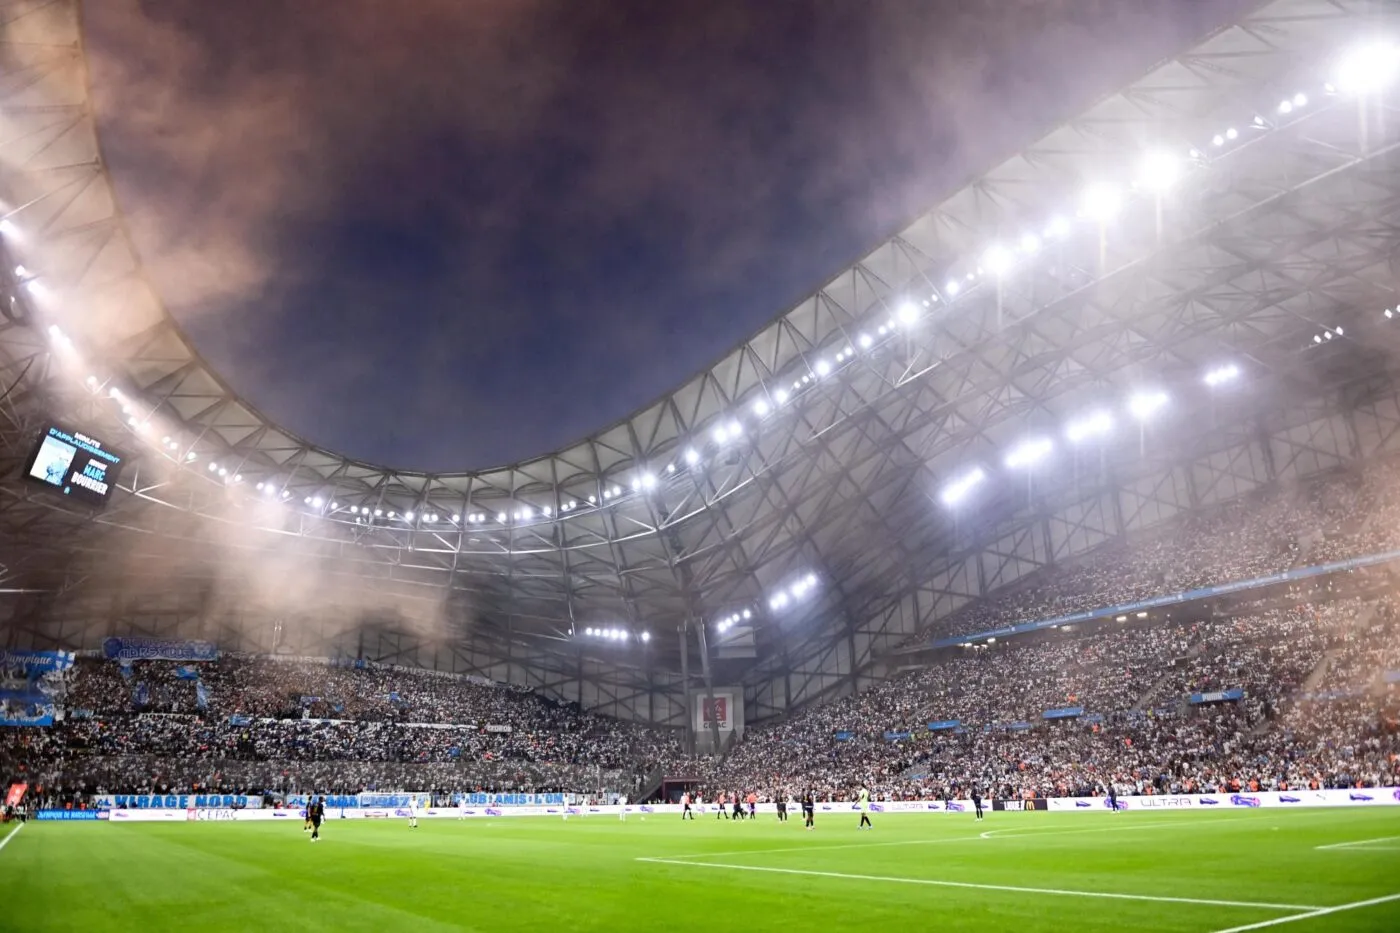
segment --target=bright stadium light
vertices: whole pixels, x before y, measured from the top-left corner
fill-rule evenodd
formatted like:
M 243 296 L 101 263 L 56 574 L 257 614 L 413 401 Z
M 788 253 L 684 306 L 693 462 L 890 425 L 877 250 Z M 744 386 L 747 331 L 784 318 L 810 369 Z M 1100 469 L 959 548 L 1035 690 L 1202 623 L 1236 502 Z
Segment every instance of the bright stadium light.
M 1129 401 L 1128 407 L 1131 414 L 1140 421 L 1146 421 L 1167 404 L 1168 400 L 1167 393 L 1160 391 L 1138 393 L 1132 396 Z
M 1100 224 L 1107 224 L 1117 215 L 1122 205 L 1122 196 L 1116 188 L 1108 184 L 1101 183 L 1091 185 L 1083 191 L 1080 202 L 1080 210 L 1084 217 Z
M 1040 246 L 1040 238 L 1033 233 L 1028 232 L 1021 237 L 1020 244 L 1020 248 L 1023 253 L 1029 254 L 1033 254 L 1039 250 Z
M 1233 363 L 1216 367 L 1206 373 L 1203 380 L 1207 386 L 1214 387 L 1233 381 L 1240 375 L 1239 367 Z
M 1047 438 L 1036 438 L 1023 443 L 1014 449 L 1006 458 L 1006 466 L 1013 469 L 1032 466 L 1049 454 L 1053 447 L 1053 443 Z
M 779 406 L 786 404 L 790 397 L 790 394 L 788 390 L 783 388 L 778 388 L 773 395 L 776 402 Z
M 1382 90 L 1395 79 L 1400 61 L 1396 46 L 1387 40 L 1372 43 L 1355 48 L 1345 55 L 1339 63 L 1332 83 L 1341 91 L 1351 94 L 1363 95 Z
M 916 322 L 919 316 L 919 308 L 913 301 L 905 301 L 898 309 L 897 316 L 899 323 L 903 324 L 907 326 Z
M 651 490 L 655 488 L 657 484 L 657 479 L 655 475 L 649 472 L 642 474 L 640 481 L 643 490 Z
M 699 462 L 700 456 L 698 452 L 693 448 L 688 448 L 684 454 L 684 459 L 688 465 L 693 466 Z
M 1146 190 L 1158 195 L 1164 194 L 1172 188 L 1180 178 L 1182 169 L 1180 160 L 1165 151 L 1153 151 L 1144 156 L 1138 167 L 1137 184 Z
M 817 376 L 824 377 L 830 374 L 831 370 L 831 365 L 826 359 L 819 359 L 816 363 L 814 369 Z
M 1073 443 L 1078 443 L 1089 438 L 1104 435 L 1112 429 L 1112 419 L 1107 411 L 1098 411 L 1073 422 L 1066 428 L 1066 437 Z
M 760 397 L 753 402 L 753 410 L 755 415 L 761 418 L 769 414 L 770 410 L 770 405 L 766 399 Z
M 867 333 L 861 333 L 858 337 L 857 342 L 862 349 L 869 349 L 873 343 L 873 339 Z
M 1000 245 L 994 245 L 985 251 L 982 257 L 982 264 L 986 270 L 995 276 L 1000 276 L 1006 273 L 1011 268 L 1013 257 L 1009 251 Z
M 727 426 L 722 423 L 716 425 L 712 430 L 712 438 L 716 444 L 723 444 L 728 440 L 729 436 Z
M 788 603 L 788 597 L 786 593 L 780 592 L 773 597 L 770 602 L 770 606 L 774 611 L 783 609 Z
M 947 485 L 942 492 L 940 497 L 945 506 L 953 507 L 964 499 L 971 491 L 985 479 L 985 472 L 979 467 L 973 469 L 962 477 Z
M 415 517 L 413 512 L 409 511 L 404 513 L 403 518 L 404 522 L 413 522 Z
M 752 613 L 750 609 L 744 609 L 742 612 L 742 617 L 744 620 L 748 620 L 752 618 Z
M 961 286 L 959 282 L 955 279 L 950 279 L 945 286 L 945 290 L 949 296 L 955 296 L 959 293 Z
M 640 640 L 644 642 L 649 642 L 651 637 L 649 631 L 644 630 L 640 634 Z

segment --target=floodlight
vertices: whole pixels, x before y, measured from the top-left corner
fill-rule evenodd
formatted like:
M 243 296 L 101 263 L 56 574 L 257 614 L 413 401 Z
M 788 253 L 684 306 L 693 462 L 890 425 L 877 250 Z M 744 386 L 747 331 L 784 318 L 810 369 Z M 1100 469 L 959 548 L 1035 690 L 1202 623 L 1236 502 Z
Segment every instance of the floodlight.
M 770 406 L 767 400 L 763 398 L 757 398 L 753 404 L 753 410 L 756 416 L 763 417 L 767 415 L 770 410 Z
M 640 634 L 640 639 L 644 642 L 649 642 L 651 637 L 649 631 L 644 630 Z
M 1133 416 L 1139 420 L 1146 420 L 1167 404 L 1168 397 L 1164 391 L 1138 393 L 1130 398 L 1128 407 Z
M 1001 276 L 1011 269 L 1014 258 L 1011 252 L 999 244 L 995 244 L 987 249 L 982 255 L 982 266 L 994 276 Z
M 243 480 L 243 476 L 240 474 L 236 474 L 233 478 L 234 483 L 241 483 Z
M 461 519 L 460 514 L 453 514 L 450 520 L 454 523 L 459 523 Z
M 506 523 L 508 517 L 505 512 L 499 512 L 496 517 L 497 522 L 502 524 Z
M 819 359 L 816 363 L 814 369 L 816 373 L 819 377 L 823 377 L 829 374 L 831 370 L 831 365 L 826 359 Z
M 311 501 L 312 506 L 319 509 L 324 505 L 324 500 L 320 497 L 313 497 Z M 407 520 L 411 520 L 411 512 L 406 518 Z
M 1335 333 L 1339 336 L 1344 336 L 1344 330 L 1340 325 L 1334 328 Z
M 879 336 L 884 336 L 888 333 L 889 329 L 886 325 L 882 324 L 878 327 L 877 332 Z
M 1148 617 L 1148 612 L 1144 611 L 1140 611 L 1135 615 L 1140 619 Z
M 684 453 L 684 458 L 687 464 L 693 466 L 699 462 L 700 456 L 696 450 L 692 448 L 688 448 Z
M 1181 176 L 1181 164 L 1177 158 L 1164 151 L 1154 151 L 1144 156 L 1139 165 L 1136 181 L 1143 188 L 1160 196 L 1172 188 Z
M 867 333 L 861 333 L 858 338 L 857 342 L 862 349 L 869 349 L 873 343 L 873 339 Z
M 1092 184 L 1083 192 L 1080 202 L 1080 210 L 1085 217 L 1101 224 L 1109 223 L 1117 214 L 1123 205 L 1121 195 L 1117 189 L 1105 183 Z
M 985 475 L 981 468 L 975 468 L 964 476 L 948 484 L 944 489 L 940 497 L 945 506 L 953 507 L 964 499 L 970 491 L 985 479 Z
M 1393 311 L 1390 309 L 1385 309 L 1384 315 L 1387 319 L 1391 319 L 1393 316 Z
M 918 307 L 911 301 L 906 301 L 899 307 L 897 315 L 899 322 L 906 325 L 912 324 L 917 320 L 919 313 Z
M 788 602 L 788 597 L 786 593 L 780 592 L 774 596 L 770 602 L 770 605 L 773 610 L 779 610 L 785 607 Z
M 263 491 L 265 487 L 264 483 L 260 481 L 256 485 L 255 487 L 257 491 Z M 169 440 L 167 437 L 166 441 L 168 444 Z
M 1383 41 L 1369 44 L 1353 49 L 1338 64 L 1334 79 L 1335 85 L 1344 92 L 1362 95 L 1382 90 L 1394 80 L 1400 60 L 1396 47 L 1392 43 Z
M 617 496 L 621 495 L 622 491 L 621 487 L 617 485 L 614 485 L 611 491 L 613 496 Z
M 14 223 L 7 218 L 0 220 L 0 234 L 7 236 L 13 235 L 19 231 Z
M 1072 442 L 1077 443 L 1088 438 L 1105 434 L 1112 428 L 1112 418 L 1106 411 L 1099 411 L 1071 423 L 1066 430 L 1066 436 Z
M 1037 438 L 1022 443 L 1008 455 L 1005 462 L 1008 468 L 1018 468 L 1031 466 L 1041 460 L 1051 451 L 1053 444 L 1048 438 Z
M 674 463 L 668 463 L 666 467 L 666 471 L 668 474 L 672 474 L 676 471 L 676 467 Z
M 415 517 L 413 512 L 409 511 L 404 513 L 403 518 L 404 522 L 413 522 Z
M 1213 387 L 1233 380 L 1239 376 L 1241 370 L 1234 364 L 1227 364 L 1213 369 L 1207 372 L 1204 378 L 1206 385 Z
M 648 472 L 641 475 L 641 485 L 644 490 L 654 489 L 657 484 L 657 480 L 654 474 Z
M 716 444 L 723 444 L 728 438 L 728 431 L 726 425 L 722 424 L 717 424 L 712 430 L 712 437 Z
M 743 435 L 743 428 L 741 424 L 738 420 L 730 420 L 728 427 L 728 435 L 732 438 L 737 439 Z
M 1279 114 L 1286 115 L 1292 112 L 1294 106 L 1292 100 L 1285 100 L 1279 103 L 1277 110 Z
M 1035 253 L 1040 248 L 1040 239 L 1034 234 L 1028 232 L 1021 237 L 1020 246 L 1022 252 L 1029 254 Z
M 752 616 L 752 612 L 748 609 L 744 609 L 742 613 L 742 618 L 746 620 L 750 619 Z
M 591 636 L 595 633 L 592 627 L 589 627 L 585 629 L 585 633 L 587 636 Z
M 383 513 L 382 509 L 375 509 L 374 512 L 375 517 L 382 517 Z
M 1300 92 L 1294 96 L 1292 102 L 1295 107 L 1302 107 L 1307 105 L 1308 101 L 1306 94 Z
M 1218 147 L 1223 146 L 1225 140 L 1224 136 L 1220 134 L 1216 134 L 1212 139 L 1212 144 Z
M 216 462 L 212 462 L 208 464 L 208 471 L 212 473 L 218 471 L 218 466 Z
M 1069 233 L 1070 227 L 1069 223 L 1064 217 L 1056 216 L 1048 224 L 1046 230 L 1046 239 L 1063 237 Z
M 1225 136 L 1229 140 L 1235 140 L 1238 136 L 1238 129 L 1231 127 L 1226 130 Z
M 944 290 L 951 296 L 956 296 L 960 290 L 960 284 L 956 279 L 948 280 Z
M 790 399 L 790 394 L 788 390 L 783 388 L 778 388 L 774 394 L 774 398 L 778 405 L 783 405 Z

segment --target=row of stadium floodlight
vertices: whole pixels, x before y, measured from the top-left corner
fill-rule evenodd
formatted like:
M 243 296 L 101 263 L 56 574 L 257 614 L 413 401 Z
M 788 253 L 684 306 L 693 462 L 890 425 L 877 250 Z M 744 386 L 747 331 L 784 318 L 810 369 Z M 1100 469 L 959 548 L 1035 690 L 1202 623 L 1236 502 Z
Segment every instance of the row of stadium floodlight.
M 831 355 L 802 356 L 800 373 L 771 385 L 760 385 L 754 398 L 743 406 L 760 425 L 803 393 L 854 360 L 857 355 L 892 343 L 895 335 L 918 324 L 925 311 L 940 303 L 954 307 L 960 294 L 985 277 L 1003 279 L 1040 251 L 1043 241 L 1064 239 L 1074 231 L 1074 223 L 1057 215 L 1042 226 L 1043 234 L 1024 233 L 1015 248 L 994 242 L 965 273 L 948 278 L 943 291 L 901 301 L 890 316 L 840 344 Z M 1178 183 L 1188 168 L 1206 164 L 1208 148 L 1227 149 L 1242 136 L 1233 125 L 1213 134 L 1208 147 L 1190 147 L 1183 158 L 1161 149 L 1143 155 L 1127 188 L 1102 181 L 1089 185 L 1081 193 L 1075 219 L 1088 229 L 1101 230 L 1120 214 L 1133 191 L 1160 199 Z M 307 495 L 302 504 L 318 513 L 347 514 L 358 525 L 385 518 L 407 524 L 506 524 L 559 519 L 584 507 L 579 499 L 560 496 L 557 506 L 517 504 L 510 509 L 443 514 L 429 509 L 394 510 L 355 504 L 344 507 L 333 496 Z M 1321 95 L 1365 97 L 1391 86 L 1400 72 L 1400 49 L 1391 41 L 1373 41 L 1339 58 L 1331 80 L 1322 85 Z M 708 429 L 709 444 L 693 443 L 682 450 L 679 461 L 666 463 L 661 473 L 674 476 L 681 468 L 699 469 L 711 450 L 716 457 L 724 449 L 743 440 L 747 430 L 742 412 L 719 416 Z M 155 446 L 152 412 L 142 414 L 135 402 L 117 387 L 88 374 L 84 382 L 93 394 L 105 393 L 119 407 L 129 428 Z M 1310 105 L 1309 95 L 1302 90 L 1277 102 L 1275 120 L 1256 113 L 1249 125 L 1256 131 L 1277 128 Z M 1049 452 L 1050 441 L 1043 438 L 1022 444 L 1005 458 L 1009 467 L 1030 466 Z M 954 506 L 986 477 L 981 468 L 975 468 L 943 489 L 943 502 Z M 193 447 L 165 434 L 157 447 L 168 459 L 187 465 L 199 459 Z M 1105 432 L 1112 423 L 1107 413 L 1097 413 L 1067 429 L 1069 439 Z M 621 484 L 601 482 L 598 491 L 586 497 L 587 506 L 597 508 L 627 498 Z M 38 300 L 49 293 L 42 277 L 23 265 L 15 267 L 15 278 Z M 1163 393 L 1146 393 L 1129 400 L 1129 411 L 1139 418 L 1166 403 Z M 631 478 L 631 492 L 640 496 L 655 490 L 659 483 L 658 473 L 644 467 Z M 207 474 L 229 486 L 243 484 L 243 472 L 214 462 L 208 464 Z M 263 479 L 255 487 L 269 500 L 286 502 L 293 494 L 273 479 Z M 68 357 L 78 356 L 72 341 L 56 324 L 48 329 L 56 347 Z M 10 211 L 0 218 L 0 232 L 8 241 L 24 239 Z M 1213 386 L 1239 375 L 1229 363 L 1208 373 L 1205 382 Z M 1317 344 L 1343 333 L 1339 326 L 1314 337 Z

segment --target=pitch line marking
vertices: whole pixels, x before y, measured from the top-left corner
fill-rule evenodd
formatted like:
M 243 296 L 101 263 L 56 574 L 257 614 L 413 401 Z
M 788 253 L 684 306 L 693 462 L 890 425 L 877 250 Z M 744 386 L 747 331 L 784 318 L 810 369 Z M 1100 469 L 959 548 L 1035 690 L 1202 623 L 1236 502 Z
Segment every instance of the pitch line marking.
M 19 823 L 2 839 L 0 839 L 0 850 L 3 850 L 6 845 L 10 842 L 12 838 L 18 834 L 25 824 L 23 823 Z
M 1318 850 L 1337 850 L 1362 847 L 1371 843 L 1390 842 L 1388 841 L 1400 840 L 1400 836 L 1390 836 L 1370 839 L 1345 842 L 1319 846 L 1314 847 Z
M 1232 907 L 1286 911 L 1324 911 L 1336 909 L 1304 905 L 1223 900 L 1048 888 L 1039 888 L 943 880 L 857 874 L 812 870 L 754 866 L 724 863 L 694 862 L 662 858 L 641 858 L 643 862 L 684 866 L 854 880 L 883 882 L 1016 893 L 1167 903 L 1179 903 L 1208 906 Z
M 1324 908 L 1318 908 L 1305 913 L 1214 931 L 1214 933 L 1241 933 L 1323 916 L 1344 911 L 1368 907 L 1400 900 L 1400 893 Z

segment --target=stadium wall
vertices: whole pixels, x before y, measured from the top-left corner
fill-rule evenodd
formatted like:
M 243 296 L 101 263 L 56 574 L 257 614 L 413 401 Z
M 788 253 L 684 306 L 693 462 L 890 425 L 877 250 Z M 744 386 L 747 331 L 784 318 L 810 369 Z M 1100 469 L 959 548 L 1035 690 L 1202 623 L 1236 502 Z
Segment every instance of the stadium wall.
M 1118 811 L 1178 811 L 1199 810 L 1400 807 L 1400 788 L 1380 788 L 1234 794 L 1136 796 L 1117 799 Z M 302 821 L 303 811 L 295 808 L 271 809 L 190 808 L 186 809 L 120 809 L 97 811 L 39 811 L 38 820 L 104 820 L 115 823 L 160 822 L 191 822 Z M 419 810 L 418 817 L 435 819 L 562 816 L 618 816 L 623 808 L 615 805 L 576 807 L 507 805 L 495 807 L 429 807 Z M 973 809 L 970 801 L 917 801 L 871 802 L 871 813 L 966 814 Z M 1050 812 L 1109 813 L 1108 799 L 1101 798 L 1048 798 L 1042 808 Z M 409 811 L 403 808 L 328 809 L 329 819 L 407 819 Z M 679 804 L 627 805 L 627 813 L 643 817 L 650 815 L 678 818 L 684 810 Z M 818 803 L 818 813 L 856 813 L 858 805 L 851 802 Z M 1023 800 L 987 801 L 986 810 L 1030 809 Z M 701 803 L 693 808 L 698 815 L 716 813 L 715 805 Z M 771 817 L 777 810 L 773 804 L 758 804 L 757 812 Z

